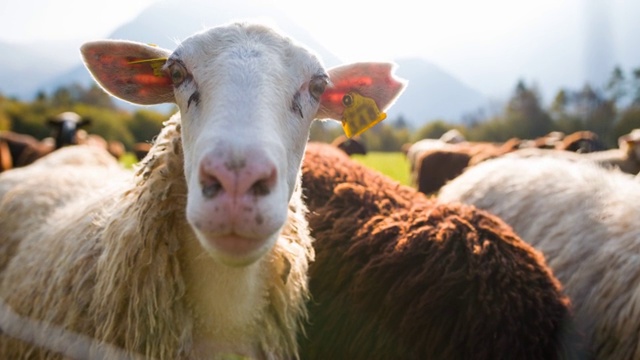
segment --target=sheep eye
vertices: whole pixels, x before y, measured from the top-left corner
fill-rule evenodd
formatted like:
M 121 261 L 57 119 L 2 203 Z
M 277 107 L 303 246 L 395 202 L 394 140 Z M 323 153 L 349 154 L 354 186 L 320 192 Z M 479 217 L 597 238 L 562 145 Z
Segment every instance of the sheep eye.
M 347 94 L 343 96 L 342 102 L 345 107 L 348 107 L 352 105 L 353 103 L 353 97 L 349 94 Z
M 326 77 L 317 77 L 312 79 L 309 85 L 309 91 L 311 95 L 314 99 L 319 100 L 320 96 L 323 94 L 328 83 L 328 81 Z
M 169 74 L 172 82 L 174 86 L 178 86 L 185 80 L 187 75 L 186 70 L 182 65 L 178 63 L 173 63 L 169 68 Z

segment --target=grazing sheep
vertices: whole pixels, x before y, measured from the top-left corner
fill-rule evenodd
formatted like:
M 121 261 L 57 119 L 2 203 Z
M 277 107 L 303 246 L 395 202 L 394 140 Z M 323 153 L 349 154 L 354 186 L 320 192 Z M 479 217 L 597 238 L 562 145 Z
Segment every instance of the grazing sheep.
M 462 201 L 487 210 L 501 217 L 524 239 L 543 252 L 554 273 L 563 284 L 574 306 L 577 321 L 599 359 L 640 359 L 640 317 L 637 313 L 640 299 L 640 229 L 638 222 L 640 211 L 640 184 L 629 175 L 616 170 L 607 170 L 592 163 L 548 157 L 521 158 L 505 157 L 485 162 L 471 168 L 443 188 L 438 196 L 441 201 Z
M 456 129 L 451 129 L 443 134 L 437 139 L 421 139 L 410 145 L 406 144 L 403 147 L 408 160 L 411 165 L 413 171 L 413 166 L 419 154 L 424 151 L 429 149 L 446 147 L 446 144 L 456 144 L 467 141 L 466 140 L 463 135 Z
M 51 144 L 40 141 L 30 135 L 17 133 L 10 131 L 0 131 L 0 148 L 6 148 L 3 152 L 3 158 L 8 159 L 3 161 L 2 167 L 0 170 L 5 171 L 14 168 L 28 165 L 45 155 L 50 153 L 56 148 Z M 9 156 L 4 155 L 9 154 Z
M 138 142 L 134 144 L 134 146 L 133 151 L 135 155 L 137 160 L 140 161 L 147 155 L 151 148 L 152 144 L 145 142 Z
M 83 118 L 75 112 L 69 112 L 71 111 L 61 113 L 49 119 L 48 122 L 52 129 L 52 136 L 55 141 L 55 148 L 59 149 L 65 146 L 79 144 L 78 140 L 77 133 L 81 128 L 90 124 L 91 120 L 87 118 Z
M 539 359 L 580 358 L 585 355 L 579 336 L 572 329 L 569 299 L 562 293 L 561 286 L 547 266 L 542 255 L 516 236 L 514 232 L 498 218 L 471 206 L 438 204 L 419 193 L 357 163 L 330 146 L 315 143 L 308 146 L 303 165 L 303 190 L 309 209 L 308 216 L 317 258 L 309 267 L 311 299 L 309 306 L 310 319 L 305 336 L 301 336 L 301 356 L 306 359 Z
M 353 138 L 349 138 L 344 135 L 341 135 L 332 141 L 331 145 L 335 146 L 343 151 L 350 156 L 350 155 L 357 154 L 366 155 L 367 151 L 365 146 L 359 139 L 355 137 Z
M 531 140 L 526 140 L 522 142 L 521 147 L 528 147 L 544 149 L 551 149 L 555 148 L 558 143 L 565 137 L 565 133 L 558 131 L 553 131 L 545 135 Z
M 443 147 L 426 150 L 417 156 L 415 172 L 416 180 L 415 186 L 419 191 L 430 195 L 435 193 L 448 181 L 454 178 L 462 173 L 466 167 L 471 166 L 488 159 L 506 154 L 515 150 L 520 145 L 520 140 L 513 138 L 504 143 L 474 142 L 464 142 L 456 144 L 448 144 Z
M 106 149 L 114 158 L 119 159 L 123 156 L 126 152 L 124 144 L 120 141 L 116 140 L 112 140 L 108 141 L 103 137 L 97 134 L 90 134 L 83 130 L 79 130 L 77 133 L 78 144 L 84 144 Z
M 633 175 L 640 173 L 640 141 L 628 141 L 621 142 L 620 148 L 598 151 L 587 153 L 577 153 L 569 151 L 550 149 L 526 148 L 517 150 L 508 154 L 508 156 L 513 157 L 527 158 L 534 157 L 551 157 L 563 159 L 575 162 L 589 162 L 594 163 L 602 167 L 612 169 L 618 169 L 625 173 Z
M 47 123 L 52 129 L 53 140 L 54 144 L 51 144 L 46 141 L 40 141 L 30 135 L 7 131 L 0 132 L 0 172 L 8 170 L 12 168 L 25 166 L 46 155 L 57 149 L 69 145 L 78 144 L 77 140 L 76 133 L 79 128 L 89 123 L 89 120 L 81 118 L 78 114 L 71 112 L 64 112 L 48 119 Z
M 300 167 L 313 118 L 342 119 L 342 99 L 351 92 L 370 98 L 384 110 L 405 87 L 391 75 L 392 63 L 357 63 L 326 70 L 312 53 L 264 25 L 234 24 L 216 27 L 187 38 L 174 52 L 145 44 L 111 40 L 91 42 L 82 46 L 83 60 L 95 78 L 107 91 L 125 100 L 144 105 L 173 101 L 180 109 L 163 127 L 148 154 L 131 176 L 114 169 L 117 182 L 101 175 L 97 187 L 84 186 L 92 165 L 61 170 L 62 166 L 51 166 L 32 177 L 33 196 L 21 186 L 7 190 L 0 200 L 0 217 L 17 210 L 28 213 L 41 191 L 68 191 L 74 182 L 61 183 L 57 177 L 80 182 L 75 199 L 50 208 L 44 220 L 27 231 L 20 227 L 12 232 L 0 227 L 0 245 L 12 241 L 15 251 L 0 266 L 0 296 L 15 314 L 94 339 L 99 350 L 103 344 L 154 359 L 197 359 L 247 357 L 259 359 L 297 358 L 297 333 L 306 316 L 305 302 L 308 297 L 306 269 L 313 255 L 300 188 Z M 51 347 L 34 348 L 35 344 L 1 335 L 0 352 L 2 358 L 58 358 Z M 0 174 L 0 189 L 5 180 Z
M 578 131 L 564 137 L 564 138 L 556 143 L 555 149 L 569 151 L 580 153 L 587 153 L 601 151 L 606 149 L 603 143 L 599 139 L 598 135 L 590 131 Z
M 4 141 L 0 140 L 0 172 L 10 169 L 13 167 L 13 162 L 10 151 L 8 143 Z

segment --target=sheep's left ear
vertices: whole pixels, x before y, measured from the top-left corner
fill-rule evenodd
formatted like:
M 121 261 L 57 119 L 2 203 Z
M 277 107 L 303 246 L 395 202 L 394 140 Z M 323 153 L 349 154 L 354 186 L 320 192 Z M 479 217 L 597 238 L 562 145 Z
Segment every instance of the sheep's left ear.
M 161 70 L 171 52 L 167 50 L 146 44 L 128 41 L 104 40 L 85 43 L 81 48 L 81 52 L 85 65 L 97 82 L 109 93 L 126 101 L 138 104 L 147 105 L 174 102 L 174 96 L 172 82 L 168 75 Z
M 374 125 L 386 117 L 385 110 L 392 105 L 395 100 L 402 92 L 406 85 L 406 81 L 393 76 L 395 65 L 391 63 L 354 63 L 333 68 L 328 70 L 330 84 L 320 99 L 321 103 L 316 118 L 330 118 L 342 121 L 345 132 L 348 137 L 354 136 Z

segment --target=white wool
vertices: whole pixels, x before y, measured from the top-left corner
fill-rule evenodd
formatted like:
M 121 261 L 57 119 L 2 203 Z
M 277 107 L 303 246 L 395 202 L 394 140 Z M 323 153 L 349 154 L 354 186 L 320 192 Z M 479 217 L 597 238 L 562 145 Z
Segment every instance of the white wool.
M 525 240 L 544 253 L 548 263 L 571 297 L 577 319 L 600 359 L 627 359 L 640 357 L 640 184 L 631 176 L 616 170 L 605 169 L 592 163 L 547 157 L 517 158 L 508 156 L 483 162 L 471 168 L 442 188 L 439 195 L 439 201 L 459 201 L 471 204 L 500 216 Z

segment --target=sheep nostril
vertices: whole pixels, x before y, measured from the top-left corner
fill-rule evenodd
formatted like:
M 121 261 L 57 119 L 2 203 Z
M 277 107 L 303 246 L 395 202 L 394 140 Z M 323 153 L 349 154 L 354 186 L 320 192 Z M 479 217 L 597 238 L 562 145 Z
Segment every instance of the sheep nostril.
M 264 196 L 269 194 L 270 192 L 270 188 L 268 180 L 262 180 L 258 181 L 252 185 L 250 190 L 253 195 L 256 196 Z
M 223 189 L 222 185 L 216 178 L 212 177 L 211 177 L 205 181 L 201 181 L 201 183 L 202 193 L 205 198 L 212 198 L 218 195 Z
M 277 179 L 277 172 L 274 166 L 268 174 L 268 175 L 254 182 L 251 186 L 249 190 L 253 196 L 265 196 L 269 194 L 274 187 Z

